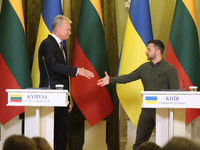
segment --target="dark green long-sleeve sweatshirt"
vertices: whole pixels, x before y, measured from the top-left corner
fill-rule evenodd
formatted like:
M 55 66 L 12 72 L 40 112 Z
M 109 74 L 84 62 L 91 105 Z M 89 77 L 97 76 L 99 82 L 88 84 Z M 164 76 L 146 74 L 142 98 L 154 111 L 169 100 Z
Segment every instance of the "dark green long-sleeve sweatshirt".
M 147 62 L 143 64 L 135 70 L 129 74 L 116 77 L 110 77 L 110 83 L 126 83 L 131 82 L 136 80 L 141 79 L 142 82 L 144 87 L 144 91 L 159 91 L 163 89 L 179 89 L 179 84 L 178 75 L 177 71 L 174 66 L 173 66 L 168 62 L 162 59 L 161 61 L 154 65 L 152 62 Z

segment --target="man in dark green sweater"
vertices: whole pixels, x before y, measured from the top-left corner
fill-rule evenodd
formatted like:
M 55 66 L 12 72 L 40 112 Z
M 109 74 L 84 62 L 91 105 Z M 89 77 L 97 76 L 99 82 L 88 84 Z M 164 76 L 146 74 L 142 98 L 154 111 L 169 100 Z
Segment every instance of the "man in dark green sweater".
M 147 59 L 151 61 L 145 63 L 140 66 L 135 70 L 129 74 L 116 77 L 109 77 L 106 71 L 105 73 L 105 77 L 97 81 L 97 85 L 101 86 L 101 87 L 111 83 L 123 83 L 123 84 L 134 81 L 140 79 L 141 79 L 145 91 L 159 91 L 163 89 L 179 89 L 179 82 L 178 75 L 177 71 L 174 66 L 173 66 L 162 58 L 162 55 L 164 51 L 164 44 L 159 40 L 152 40 L 148 42 L 148 44 L 146 52 L 147 58 Z M 137 150 L 135 149 L 142 143 L 148 141 L 150 137 L 155 126 L 155 109 L 153 108 L 143 108 L 141 113 L 140 116 L 137 129 L 136 138 L 135 144 L 133 146 L 133 150 Z

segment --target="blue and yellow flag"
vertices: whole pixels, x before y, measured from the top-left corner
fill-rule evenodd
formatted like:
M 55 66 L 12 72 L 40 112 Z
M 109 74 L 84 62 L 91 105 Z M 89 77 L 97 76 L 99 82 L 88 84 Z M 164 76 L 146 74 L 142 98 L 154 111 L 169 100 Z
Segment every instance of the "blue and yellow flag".
M 47 38 L 48 34 L 51 34 L 52 32 L 52 24 L 54 19 L 57 15 L 61 15 L 62 14 L 61 1 L 59 0 L 43 0 L 43 4 L 42 11 L 40 18 L 38 33 L 36 42 L 35 51 L 34 51 L 32 67 L 31 72 L 32 86 L 35 87 L 39 87 L 40 77 L 39 67 L 38 62 L 38 53 L 39 47 L 42 41 L 46 38 Z
M 150 13 L 149 4 L 149 0 L 132 0 L 127 21 L 126 29 L 125 34 L 123 46 L 119 68 L 118 76 L 126 74 L 128 74 L 137 68 L 143 63 L 148 60 L 147 59 L 145 53 L 145 52 L 147 48 L 147 43 L 148 41 L 153 39 L 151 20 Z M 125 84 L 117 84 L 117 93 L 121 103 L 128 116 L 134 125 L 137 126 L 138 121 L 141 110 L 141 105 L 142 101 L 141 92 L 144 89 L 140 80 Z

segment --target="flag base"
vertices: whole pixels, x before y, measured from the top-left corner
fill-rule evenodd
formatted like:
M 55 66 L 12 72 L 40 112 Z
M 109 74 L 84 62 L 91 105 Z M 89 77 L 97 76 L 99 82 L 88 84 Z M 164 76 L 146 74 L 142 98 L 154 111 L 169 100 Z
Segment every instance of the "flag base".
M 106 121 L 104 120 L 102 121 L 101 121 L 97 124 L 95 126 L 91 127 L 88 121 L 85 121 L 85 132 L 84 136 L 85 142 L 84 140 L 83 150 L 107 150 L 106 137 Z
M 135 142 L 136 128 L 130 120 L 127 120 L 127 143 L 125 149 L 126 150 L 132 150 L 133 149 L 133 145 Z
M 14 134 L 21 135 L 22 133 L 22 119 L 18 119 L 18 117 L 17 117 L 13 119 L 3 125 L 1 125 L 1 129 L 0 132 L 1 130 L 1 135 L 0 139 L 1 141 L 5 141 L 7 138 L 8 137 Z

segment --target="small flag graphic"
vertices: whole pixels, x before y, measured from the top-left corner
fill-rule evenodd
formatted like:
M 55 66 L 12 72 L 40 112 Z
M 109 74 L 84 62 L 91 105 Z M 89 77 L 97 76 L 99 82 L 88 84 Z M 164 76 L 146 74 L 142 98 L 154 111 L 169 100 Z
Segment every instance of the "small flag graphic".
M 145 99 L 145 104 L 157 104 L 157 97 L 155 96 L 146 96 Z
M 10 98 L 10 102 L 22 102 L 22 95 L 11 95 Z

